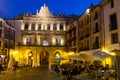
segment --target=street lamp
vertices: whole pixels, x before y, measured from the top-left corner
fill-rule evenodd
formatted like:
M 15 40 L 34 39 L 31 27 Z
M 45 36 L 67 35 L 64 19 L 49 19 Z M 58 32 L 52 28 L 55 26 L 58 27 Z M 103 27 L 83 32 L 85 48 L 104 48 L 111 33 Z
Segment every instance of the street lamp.
M 56 54 L 57 59 L 59 60 L 59 65 L 60 63 L 61 56 L 58 54 Z

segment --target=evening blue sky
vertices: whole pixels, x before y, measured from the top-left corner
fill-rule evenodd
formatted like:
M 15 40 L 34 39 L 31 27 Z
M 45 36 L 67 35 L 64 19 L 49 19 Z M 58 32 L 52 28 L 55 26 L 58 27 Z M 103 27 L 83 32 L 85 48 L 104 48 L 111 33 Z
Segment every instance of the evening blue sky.
M 13 17 L 18 15 L 19 14 L 23 14 L 28 12 L 32 14 L 35 14 L 37 9 L 40 10 L 41 6 L 45 5 L 43 4 L 46 3 L 46 5 L 50 8 L 48 9 L 52 12 L 50 13 L 57 14 L 62 13 L 67 14 L 65 15 L 72 14 L 81 15 L 90 5 L 90 3 L 93 3 L 94 5 L 98 4 L 101 0 L 0 0 L 0 16 L 4 18 L 13 18 Z

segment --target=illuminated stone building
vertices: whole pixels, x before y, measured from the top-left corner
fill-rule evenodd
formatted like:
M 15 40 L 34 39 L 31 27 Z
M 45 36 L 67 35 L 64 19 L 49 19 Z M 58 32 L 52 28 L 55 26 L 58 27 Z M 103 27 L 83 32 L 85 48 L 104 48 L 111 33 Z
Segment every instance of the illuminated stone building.
M 67 26 L 67 36 L 66 34 L 67 38 L 67 41 L 66 46 L 67 44 L 66 48 L 67 46 L 67 51 L 71 51 L 76 52 L 78 51 L 78 41 L 77 43 L 78 39 L 78 21 L 74 21 L 68 25 Z
M 11 24 L 8 24 L 7 21 L 1 18 L 0 19 L 0 56 L 4 59 L 3 62 L 4 63 L 8 60 L 9 56 L 9 51 L 10 49 L 14 49 L 15 47 L 15 27 L 11 26 Z
M 110 0 L 102 2 L 104 15 L 104 30 L 105 34 L 104 32 L 105 40 L 105 48 L 107 51 L 115 53 L 117 55 L 113 55 L 115 56 L 114 62 L 111 64 L 116 64 L 115 66 L 117 74 L 117 79 L 119 80 L 120 78 L 120 9 L 119 4 L 120 6 L 120 0 Z M 110 61 L 109 61 L 110 63 L 113 59 Z
M 104 17 L 104 24 L 105 28 L 104 26 L 105 34 L 105 48 L 109 51 L 116 50 L 114 49 L 119 50 L 120 50 L 120 14 L 119 16 L 120 12 L 120 7 L 119 9 L 120 1 L 118 0 L 113 0 L 109 1 L 105 1 L 102 3 L 103 7 Z
M 16 50 L 18 50 L 20 55 L 21 55 L 18 60 L 19 60 L 20 64 L 31 64 L 31 60 L 33 62 L 32 65 L 35 66 L 39 66 L 41 64 L 47 64 L 49 60 L 49 58 L 55 50 L 65 50 L 65 46 L 66 42 L 65 38 L 66 28 L 66 22 L 64 17 L 59 15 L 60 16 L 56 16 L 52 14 L 51 14 L 47 6 L 44 4 L 41 8 L 39 12 L 38 9 L 35 15 L 29 13 L 16 16 L 14 20 L 8 20 L 12 25 L 16 26 Z
M 103 65 L 109 64 L 111 66 L 115 66 L 115 57 L 116 50 L 119 54 L 120 46 L 120 39 L 119 35 L 120 31 L 119 27 L 120 23 L 120 15 L 119 17 L 120 12 L 119 5 L 120 5 L 120 1 L 118 0 L 103 0 L 97 5 L 90 4 L 92 5 L 76 20 L 70 23 L 67 27 L 67 43 L 68 41 L 67 47 L 70 48 L 70 49 L 75 47 L 77 52 L 81 53 L 85 53 L 90 55 L 93 54 L 98 55 L 100 57 L 104 57 L 104 59 L 102 59 Z M 76 38 L 72 38 L 73 33 Z M 76 31 L 75 33 L 73 32 Z M 73 42 L 74 41 L 76 42 Z M 74 51 L 75 53 L 75 50 Z M 113 57 L 110 57 L 111 56 Z
M 119 52 L 120 48 L 120 39 L 119 35 L 120 29 L 119 30 L 120 22 L 120 15 L 119 17 L 120 11 L 120 7 L 119 9 L 120 1 L 118 0 L 103 0 L 97 5 L 90 4 L 92 5 L 78 18 L 80 19 L 74 20 L 76 21 L 70 23 L 68 27 L 67 25 L 67 32 L 68 30 L 67 37 L 68 42 L 71 38 L 70 37 L 69 31 L 71 31 L 71 33 L 75 30 L 79 32 L 75 34 L 78 39 L 77 38 L 75 43 L 74 41 L 74 44 L 79 44 L 75 46 L 78 47 L 76 51 L 80 53 L 93 54 L 95 54 L 99 56 L 100 57 L 104 57 L 106 58 L 102 59 L 104 66 L 107 64 L 109 64 L 111 66 L 115 66 L 115 55 L 116 52 L 115 51 Z M 75 28 L 72 29 L 74 30 L 71 30 L 72 27 L 70 28 L 69 29 L 70 24 L 72 26 Z M 75 22 L 79 23 L 77 24 L 79 25 L 75 25 Z M 74 45 L 69 46 L 72 47 L 74 47 Z M 111 56 L 112 56 L 112 58 L 108 58 Z M 67 44 L 68 46 L 71 44 Z M 74 26 L 77 26 L 77 27 L 74 27 Z M 115 52 L 115 53 L 113 53 L 111 52 Z
M 79 32 L 78 30 L 79 34 L 79 39 L 78 44 L 80 44 L 79 47 L 79 51 L 83 51 L 90 50 L 90 44 L 91 46 L 90 37 L 91 32 L 90 34 L 91 31 L 89 30 L 91 30 L 90 23 L 90 16 L 89 11 L 91 10 L 87 9 L 79 18 L 78 20 L 79 26 Z

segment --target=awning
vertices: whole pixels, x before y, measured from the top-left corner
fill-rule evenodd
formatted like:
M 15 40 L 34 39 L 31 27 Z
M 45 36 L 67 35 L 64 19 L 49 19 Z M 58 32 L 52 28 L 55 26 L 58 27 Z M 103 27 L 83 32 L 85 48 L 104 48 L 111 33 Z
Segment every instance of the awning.
M 96 51 L 94 51 L 92 55 L 94 55 L 102 57 L 112 57 L 112 55 L 104 51 L 98 50 Z
M 95 59 L 91 56 L 86 54 L 75 54 L 71 56 L 70 55 L 70 59 L 77 60 L 79 60 L 86 61 Z
M 75 54 L 68 57 L 73 60 L 81 60 L 82 61 L 86 59 L 83 58 L 79 56 L 81 55 L 77 54 Z
M 84 54 L 93 55 L 101 57 L 108 57 L 112 56 L 112 55 L 104 51 L 100 50 L 92 50 L 88 51 L 84 51 L 80 52 L 80 54 Z
M 91 50 L 89 51 L 84 51 L 70 56 L 69 58 L 75 60 L 80 60 L 84 61 L 93 60 L 101 60 L 101 61 L 106 57 L 112 57 L 112 55 L 106 52 L 99 50 Z

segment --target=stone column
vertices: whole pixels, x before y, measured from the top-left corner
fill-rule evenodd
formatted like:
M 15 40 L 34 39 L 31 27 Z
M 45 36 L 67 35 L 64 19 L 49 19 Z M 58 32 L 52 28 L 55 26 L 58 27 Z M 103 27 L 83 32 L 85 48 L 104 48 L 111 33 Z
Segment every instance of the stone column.
M 57 31 L 61 30 L 60 29 L 60 24 L 58 22 L 56 26 L 57 27 Z
M 50 30 L 53 30 L 53 24 L 54 23 L 50 24 Z
M 28 29 L 31 30 L 31 23 L 29 23 Z
M 21 23 L 21 30 L 24 30 L 25 28 L 25 23 Z
M 38 30 L 38 24 L 36 22 L 35 26 L 35 30 Z
M 43 30 L 44 24 L 42 22 L 41 26 L 41 30 Z
M 63 26 L 64 31 L 66 31 L 66 25 L 64 23 Z

